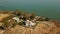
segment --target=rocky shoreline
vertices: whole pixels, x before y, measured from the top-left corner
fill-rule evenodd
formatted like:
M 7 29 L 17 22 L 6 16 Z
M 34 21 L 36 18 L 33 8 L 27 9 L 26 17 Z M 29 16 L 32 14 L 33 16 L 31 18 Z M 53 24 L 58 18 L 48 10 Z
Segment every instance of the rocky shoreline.
M 1 23 L 0 28 L 2 34 L 21 34 L 19 33 L 23 34 L 38 34 L 36 33 L 40 34 L 60 34 L 60 30 L 59 32 L 60 28 L 60 23 L 57 22 L 46 17 L 44 17 L 36 16 L 34 13 L 28 14 L 25 12 L 21 12 L 17 10 L 15 11 L 1 11 L 0 14 L 0 25 Z M 58 24 L 59 24 L 59 25 L 58 26 Z M 55 30 L 56 30 L 56 31 L 55 32 Z M 52 31 L 54 32 L 51 32 Z M 22 33 L 22 32 L 23 32 L 24 33 Z M 35 32 L 35 33 L 34 33 L 34 32 Z

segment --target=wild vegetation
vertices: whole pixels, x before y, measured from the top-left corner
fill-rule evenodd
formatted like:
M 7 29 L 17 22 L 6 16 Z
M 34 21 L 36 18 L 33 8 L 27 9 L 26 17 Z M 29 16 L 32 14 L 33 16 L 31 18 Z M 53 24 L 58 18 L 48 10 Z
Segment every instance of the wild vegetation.
M 25 21 L 27 20 L 32 21 L 34 21 L 36 24 L 36 21 L 48 21 L 50 19 L 47 18 L 43 19 L 45 18 L 41 18 L 37 17 L 37 19 L 34 13 L 28 14 L 25 12 L 21 12 L 18 10 L 11 12 L 5 11 L 7 12 L 0 12 L 3 14 L 7 13 L 5 14 L 12 14 L 8 17 L 6 17 L 2 19 L 2 23 L 3 22 L 5 27 L 8 27 L 12 25 L 15 26 L 17 24 L 22 25 L 26 25 Z M 17 21 L 12 18 L 14 17 L 18 17 L 19 18 L 21 22 L 18 23 L 17 22 Z M 9 22 L 9 20 L 10 20 L 10 21 Z M 22 20 L 23 21 L 21 21 L 21 20 Z
M 3 30 L 4 27 L 6 31 L 7 29 L 16 28 L 19 26 L 20 28 L 25 29 L 29 31 L 29 30 L 33 32 L 35 31 L 36 32 L 36 31 L 40 31 L 41 29 L 43 30 L 43 29 L 47 29 L 46 31 L 48 30 L 48 28 L 52 27 L 53 28 L 51 25 L 52 21 L 51 21 L 52 20 L 46 17 L 40 17 L 40 16 L 37 16 L 34 13 L 29 14 L 25 12 L 20 12 L 19 10 L 16 10 L 16 11 L 10 11 L 9 13 L 8 11 L 0 12 L 0 14 L 3 14 L 4 15 L 4 14 L 8 14 L 9 16 L 2 18 L 0 22 L 2 22 L 4 25 L 2 25 L 0 26 L 0 29 L 2 29 Z M 53 26 L 55 27 L 54 23 Z M 30 30 L 31 28 L 32 30 Z M 46 32 L 45 34 L 47 34 Z M 41 25 L 41 24 L 43 24 Z M 40 28 L 41 27 L 41 29 Z M 42 29 L 42 28 L 44 28 Z M 56 29 L 56 30 L 58 30 Z M 54 32 L 56 32 L 54 31 Z M 50 23 L 51 22 L 51 23 Z M 17 27 L 16 27 L 17 26 Z M 47 26 L 48 26 L 48 27 Z M 47 27 L 47 28 L 46 28 Z M 56 27 L 57 28 L 57 27 Z

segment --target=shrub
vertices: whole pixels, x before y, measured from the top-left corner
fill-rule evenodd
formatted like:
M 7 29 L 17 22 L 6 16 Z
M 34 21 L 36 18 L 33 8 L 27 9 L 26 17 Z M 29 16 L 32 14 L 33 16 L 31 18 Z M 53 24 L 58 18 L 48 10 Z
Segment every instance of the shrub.
M 30 19 L 34 20 L 33 19 L 35 18 L 35 14 L 33 13 L 30 14 Z

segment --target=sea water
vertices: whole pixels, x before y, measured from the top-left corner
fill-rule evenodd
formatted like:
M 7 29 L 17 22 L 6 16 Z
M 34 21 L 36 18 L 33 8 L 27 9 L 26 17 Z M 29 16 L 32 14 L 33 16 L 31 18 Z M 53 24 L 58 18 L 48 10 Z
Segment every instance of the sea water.
M 26 11 L 28 13 L 34 13 L 39 16 L 44 17 L 48 17 L 48 18 L 60 20 L 60 0 L 0 0 L 0 10 L 17 10 L 15 9 Z

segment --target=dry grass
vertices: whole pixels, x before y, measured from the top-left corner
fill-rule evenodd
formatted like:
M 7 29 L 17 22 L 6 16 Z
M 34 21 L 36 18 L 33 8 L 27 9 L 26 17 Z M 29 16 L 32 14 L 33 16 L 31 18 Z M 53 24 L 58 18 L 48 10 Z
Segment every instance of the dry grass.
M 0 21 L 4 18 L 10 16 L 7 14 L 4 14 L 0 15 Z
M 53 23 L 51 22 L 52 23 L 48 22 L 46 23 L 42 21 L 42 22 L 37 25 L 34 29 L 30 28 L 22 27 L 24 26 L 17 25 L 13 28 L 9 28 L 2 34 L 58 34 L 59 33 L 60 34 L 59 31 L 60 33 L 60 28 L 57 27 L 58 25 L 60 27 L 60 23 L 58 23 L 54 21 Z M 6 12 L 5 13 L 4 11 L 4 15 L 0 15 L 0 21 L 4 18 L 9 16 L 9 14 L 5 14 Z M 9 13 L 9 12 L 8 11 L 8 13 Z
M 54 20 L 51 21 L 58 27 L 60 27 L 60 21 Z
M 6 34 L 57 34 L 58 32 L 58 28 L 54 25 L 56 24 L 52 23 L 48 26 L 48 25 L 43 23 L 39 23 L 35 28 L 36 29 L 26 28 L 18 25 L 14 28 L 8 29 L 3 33 Z

